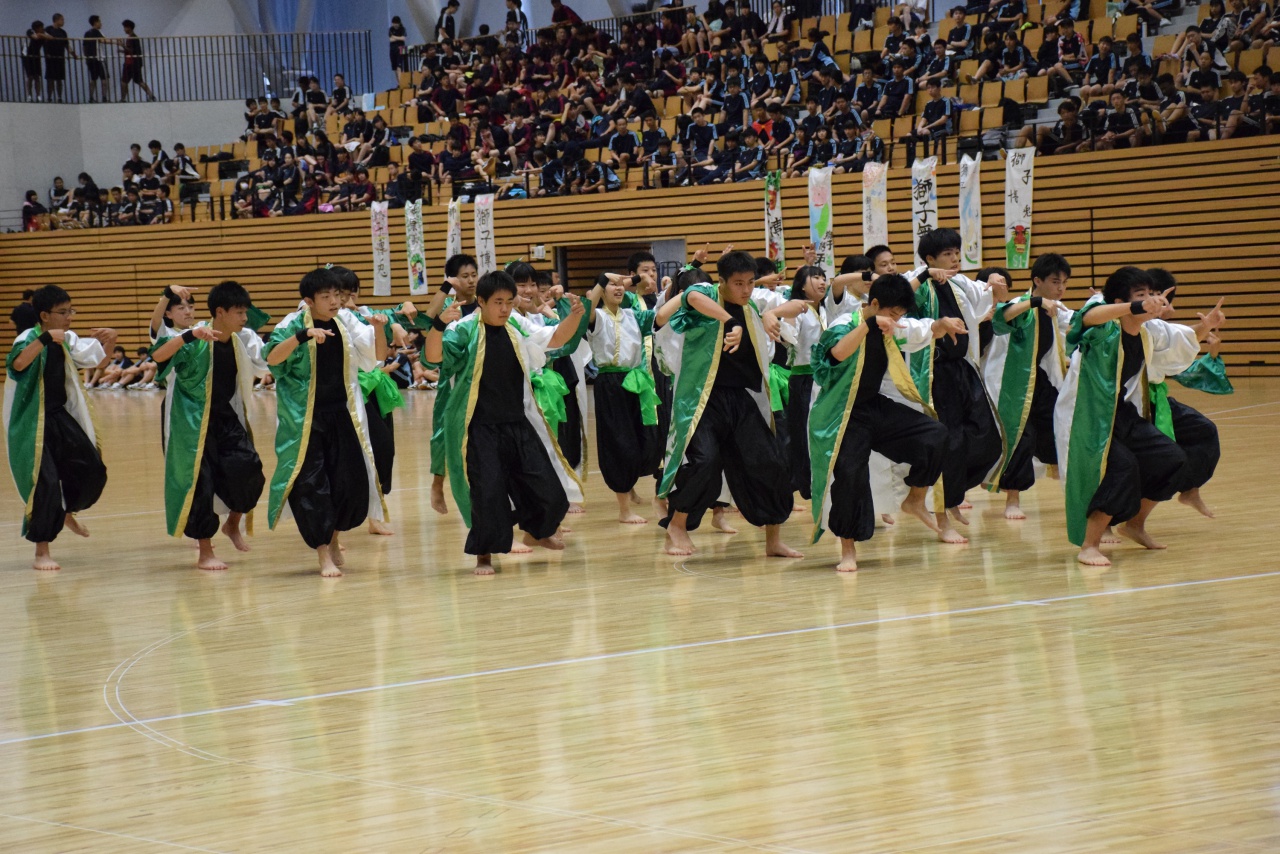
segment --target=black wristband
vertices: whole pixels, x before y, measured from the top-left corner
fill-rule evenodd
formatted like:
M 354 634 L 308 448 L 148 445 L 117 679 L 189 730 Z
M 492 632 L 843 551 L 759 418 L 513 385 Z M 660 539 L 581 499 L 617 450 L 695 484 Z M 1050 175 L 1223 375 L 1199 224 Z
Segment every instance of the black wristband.
M 193 329 L 188 329 L 182 333 L 181 338 L 184 343 L 188 344 L 194 341 L 196 337 Z
M 442 282 L 440 290 L 443 293 L 448 294 L 454 291 L 453 285 L 448 281 L 446 280 Z
M 432 318 L 432 328 L 437 331 L 441 332 L 445 332 L 449 326 L 438 317 Z
M 702 266 L 703 262 L 695 258 L 695 259 L 690 262 L 689 266 L 699 270 Z
M 631 276 L 632 287 L 638 287 L 643 280 L 642 276 L 636 274 Z
M 163 296 L 167 299 L 172 301 L 178 297 L 172 290 L 170 286 L 166 286 L 163 291 Z
M 1130 310 L 1132 315 L 1140 315 L 1145 313 L 1142 300 L 1135 300 L 1130 303 Z
M 309 329 L 303 329 L 294 335 L 299 344 L 306 344 L 309 337 Z
M 1043 298 L 1039 296 L 1032 296 L 1029 300 L 1030 304 L 1032 308 L 1037 309 L 1041 308 L 1043 302 Z
M 727 334 L 736 328 L 742 326 L 742 322 L 736 318 L 731 317 L 724 322 L 724 328 L 725 334 Z
M 869 283 L 873 281 L 873 272 L 870 270 L 863 270 L 862 273 L 862 282 Z
M 879 327 L 876 317 L 873 315 L 872 317 L 866 318 L 865 323 L 867 326 L 869 331 L 877 331 Z
M 38 336 L 37 340 L 46 348 L 52 346 L 53 340 L 51 333 L 49 331 L 45 331 Z

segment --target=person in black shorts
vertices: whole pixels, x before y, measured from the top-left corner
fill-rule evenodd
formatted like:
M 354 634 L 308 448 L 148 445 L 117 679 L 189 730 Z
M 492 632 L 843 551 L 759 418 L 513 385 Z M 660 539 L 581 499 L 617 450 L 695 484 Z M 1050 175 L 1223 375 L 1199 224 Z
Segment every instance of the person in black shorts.
M 155 101 L 156 97 L 145 81 L 143 75 L 143 49 L 141 39 L 136 35 L 134 22 L 127 19 L 121 23 L 125 33 L 125 38 L 114 42 L 123 48 L 124 60 L 121 73 L 121 91 L 120 100 L 124 102 L 128 101 L 129 83 L 136 83 L 146 94 L 149 101 Z
M 90 29 L 85 32 L 82 42 L 82 54 L 85 60 L 90 82 L 89 89 L 89 101 L 94 104 L 100 99 L 103 104 L 109 102 L 109 87 L 105 65 L 100 55 L 100 47 L 105 41 L 101 28 L 101 19 L 97 14 L 89 17 Z M 100 90 L 99 97 L 95 97 L 95 90 Z
M 45 74 L 47 97 L 50 102 L 64 103 L 64 84 L 66 76 L 66 60 L 69 52 L 72 57 L 76 57 L 67 33 L 63 27 L 65 21 L 63 15 L 54 13 L 51 25 L 44 30 L 47 37 L 44 43 L 45 63 Z
M 43 22 L 37 20 L 33 22 L 31 26 L 26 33 L 27 42 L 23 58 L 23 64 L 27 102 L 42 101 L 43 90 L 41 82 L 42 74 L 41 54 L 45 43 L 48 37 Z

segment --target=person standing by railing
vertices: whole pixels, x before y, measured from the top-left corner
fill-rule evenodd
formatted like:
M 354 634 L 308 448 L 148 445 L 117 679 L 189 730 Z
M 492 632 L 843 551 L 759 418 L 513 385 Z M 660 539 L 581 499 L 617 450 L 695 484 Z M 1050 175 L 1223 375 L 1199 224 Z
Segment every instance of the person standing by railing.
M 437 20 L 435 30 L 436 40 L 442 42 L 450 42 L 456 39 L 457 28 L 456 30 L 455 16 L 460 6 L 459 0 L 448 0 L 446 7 L 442 10 Z
M 394 16 L 391 20 L 391 25 L 389 29 L 389 52 L 392 71 L 397 73 L 406 70 L 404 59 L 407 35 L 406 30 L 399 16 Z
M 47 36 L 43 22 L 37 20 L 33 22 L 26 34 L 27 41 L 23 61 L 26 94 L 28 102 L 34 102 L 43 100 L 41 53 Z
M 123 49 L 124 61 L 121 74 L 121 102 L 128 102 L 129 83 L 136 83 L 146 94 L 149 101 L 155 101 L 156 97 L 145 81 L 143 75 L 143 48 L 141 39 L 136 35 L 134 22 L 126 18 L 122 23 L 126 38 L 112 41 Z
M 66 61 L 68 52 L 74 58 L 78 58 L 72 47 L 67 33 L 63 27 L 65 20 L 62 14 L 54 13 L 51 24 L 45 31 L 47 39 L 44 43 L 46 92 L 48 102 L 64 103 L 64 85 L 66 74 Z
M 553 25 L 566 24 L 570 26 L 575 27 L 583 23 L 582 18 L 573 10 L 569 7 L 563 4 L 562 0 L 551 0 L 552 10 L 551 20 Z
M 99 46 L 107 42 L 101 30 L 101 19 L 97 14 L 89 17 L 90 28 L 83 36 L 81 53 L 85 61 L 89 77 L 89 103 L 96 103 L 95 89 L 100 89 L 100 98 L 102 103 L 109 102 L 109 87 L 106 69 L 99 52 Z

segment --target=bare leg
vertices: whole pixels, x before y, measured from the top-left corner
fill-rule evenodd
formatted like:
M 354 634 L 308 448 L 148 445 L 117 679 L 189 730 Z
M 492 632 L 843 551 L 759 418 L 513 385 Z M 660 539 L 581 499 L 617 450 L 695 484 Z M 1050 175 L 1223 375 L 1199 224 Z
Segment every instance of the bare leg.
M 1178 498 L 1179 502 L 1191 507 L 1203 515 L 1209 518 L 1214 518 L 1214 513 L 1205 503 L 1201 497 L 1199 488 L 1194 488 L 1181 493 Z
M 228 565 L 216 557 L 211 540 L 209 539 L 202 539 L 198 540 L 199 554 L 197 565 L 197 569 L 208 571 L 224 571 L 228 569 Z
M 227 521 L 223 524 L 222 529 L 223 533 L 230 539 L 234 547 L 239 551 L 245 552 L 250 551 L 250 547 L 245 540 L 240 528 L 240 524 L 243 514 L 234 512 L 229 514 Z
M 89 530 L 75 518 L 74 514 L 68 513 L 66 515 L 64 524 L 66 528 L 76 535 L 86 538 L 90 536 Z
M 853 539 L 839 538 L 841 549 L 841 559 L 835 568 L 839 572 L 855 572 L 858 570 L 856 556 L 856 543 Z
M 1135 541 L 1147 549 L 1157 550 L 1167 548 L 1164 544 L 1155 541 L 1145 529 L 1145 522 L 1158 503 L 1144 498 L 1141 503 L 1141 508 L 1135 517 L 1118 528 L 1118 533 Z
M 477 555 L 477 562 L 472 574 L 479 576 L 492 576 L 495 572 L 490 554 Z
M 615 493 L 617 499 L 619 510 L 618 520 L 620 523 L 636 525 L 645 524 L 648 520 L 632 511 L 631 507 L 633 492 L 629 493 Z
M 965 501 L 958 507 L 948 509 L 948 513 L 951 518 L 963 525 L 968 526 L 970 521 L 967 518 L 961 511 L 964 509 L 971 509 L 972 505 Z
M 580 504 L 575 502 L 571 502 L 569 506 L 568 513 L 571 514 L 581 514 L 585 512 L 584 507 Z
M 1109 523 L 1102 533 L 1099 540 L 1100 544 L 1111 545 L 1117 545 L 1122 543 L 1123 539 L 1113 532 Z
M 1005 519 L 1010 520 L 1025 520 L 1027 517 L 1024 511 L 1020 508 L 1020 490 L 1006 490 L 1006 506 L 1003 514 Z
M 968 543 L 968 539 L 956 531 L 951 524 L 948 513 L 945 512 L 941 513 L 935 513 L 936 529 L 940 541 L 947 544 L 964 544 Z
M 630 501 L 634 504 L 638 505 L 642 505 L 644 502 L 635 489 L 636 488 L 632 488 L 629 493 Z
M 932 531 L 939 532 L 940 528 L 925 506 L 926 487 L 911 487 L 907 497 L 900 506 L 901 511 L 915 517 L 921 521 Z M 945 518 L 945 514 L 941 514 Z
M 531 548 L 534 546 L 540 546 L 546 549 L 558 551 L 565 549 L 565 544 L 559 535 L 553 535 L 549 537 L 538 539 L 534 538 L 531 534 L 525 533 L 522 539 L 523 544 Z
M 1111 561 L 1101 552 L 1099 547 L 1104 533 L 1110 526 L 1111 517 L 1099 511 L 1095 511 L 1088 516 L 1085 538 L 1080 551 L 1077 556 L 1077 561 L 1085 566 L 1106 567 L 1111 566 Z
M 896 524 L 896 520 L 893 514 L 885 513 L 881 515 L 881 519 L 883 523 L 887 526 L 892 526 Z
M 443 475 L 435 475 L 432 479 L 430 504 L 433 510 L 443 516 L 449 512 L 445 502 L 444 491 L 444 485 L 445 479 Z
M 766 555 L 772 557 L 795 558 L 802 558 L 804 554 L 781 542 L 781 525 L 765 525 L 766 539 Z
M 695 549 L 687 530 L 687 513 L 679 512 L 673 512 L 668 525 L 666 535 L 666 545 L 665 550 L 666 554 L 674 556 L 687 556 L 693 554 Z
M 725 518 L 727 508 L 721 507 L 715 507 L 712 511 L 712 518 L 711 525 L 713 529 L 725 534 L 734 534 L 739 533 L 737 529 L 728 524 Z
M 47 542 L 36 543 L 35 556 L 33 562 L 33 569 L 43 571 L 57 571 L 61 569 L 60 565 L 50 556 L 50 544 Z
M 330 552 L 333 564 L 339 568 L 345 566 L 345 555 L 344 557 L 345 548 L 340 544 L 339 533 L 335 531 L 328 548 Z

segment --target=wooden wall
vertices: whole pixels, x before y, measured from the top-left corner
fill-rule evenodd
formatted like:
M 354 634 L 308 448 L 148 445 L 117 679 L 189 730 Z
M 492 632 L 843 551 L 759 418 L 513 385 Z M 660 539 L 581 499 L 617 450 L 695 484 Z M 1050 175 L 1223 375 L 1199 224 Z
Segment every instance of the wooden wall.
M 1230 323 L 1224 331 L 1224 354 L 1236 375 L 1280 375 L 1280 353 L 1274 319 L 1280 306 L 1275 287 L 1276 215 L 1280 194 L 1280 137 L 1038 159 L 1032 253 L 1059 251 L 1072 261 L 1074 273 L 1069 299 L 1077 303 L 1114 268 L 1126 264 L 1167 267 L 1180 281 L 1178 305 L 1189 319 L 1225 294 Z M 0 236 L 0 305 L 7 313 L 23 289 L 53 282 L 71 290 L 80 311 L 77 327 L 115 326 L 127 348 L 143 342 L 145 321 L 165 283 L 179 283 L 205 288 L 227 277 L 244 283 L 260 305 L 278 318 L 296 302 L 296 283 L 310 267 L 328 262 L 350 266 L 368 280 L 372 273 L 368 214 L 340 214 L 285 219 L 177 224 L 169 226 Z M 532 245 L 544 244 L 550 259 L 554 248 L 608 244 L 630 246 L 660 239 L 685 239 L 690 251 L 709 241 L 717 249 L 727 243 L 752 252 L 763 252 L 762 184 L 756 182 L 698 190 L 632 192 L 583 198 L 513 201 L 496 205 L 497 256 L 502 261 L 529 256 Z M 861 250 L 861 181 L 856 176 L 836 176 L 833 183 L 837 257 Z M 983 168 L 984 245 L 988 264 L 1002 263 L 1003 164 L 988 161 Z M 901 266 L 911 266 L 909 171 L 892 169 L 889 178 L 890 236 Z M 805 180 L 783 182 L 788 263 L 795 267 L 808 234 Z M 439 206 L 423 212 L 430 280 L 438 282 L 444 258 L 446 210 Z M 939 224 L 957 228 L 957 166 L 939 166 Z M 395 300 L 406 298 L 402 213 L 391 212 Z M 464 249 L 472 251 L 471 205 L 462 205 Z M 1026 271 L 1015 273 L 1015 286 L 1029 284 Z M 0 342 L 7 346 L 13 333 L 6 323 Z M 621 270 L 626 254 L 620 253 L 611 268 Z

